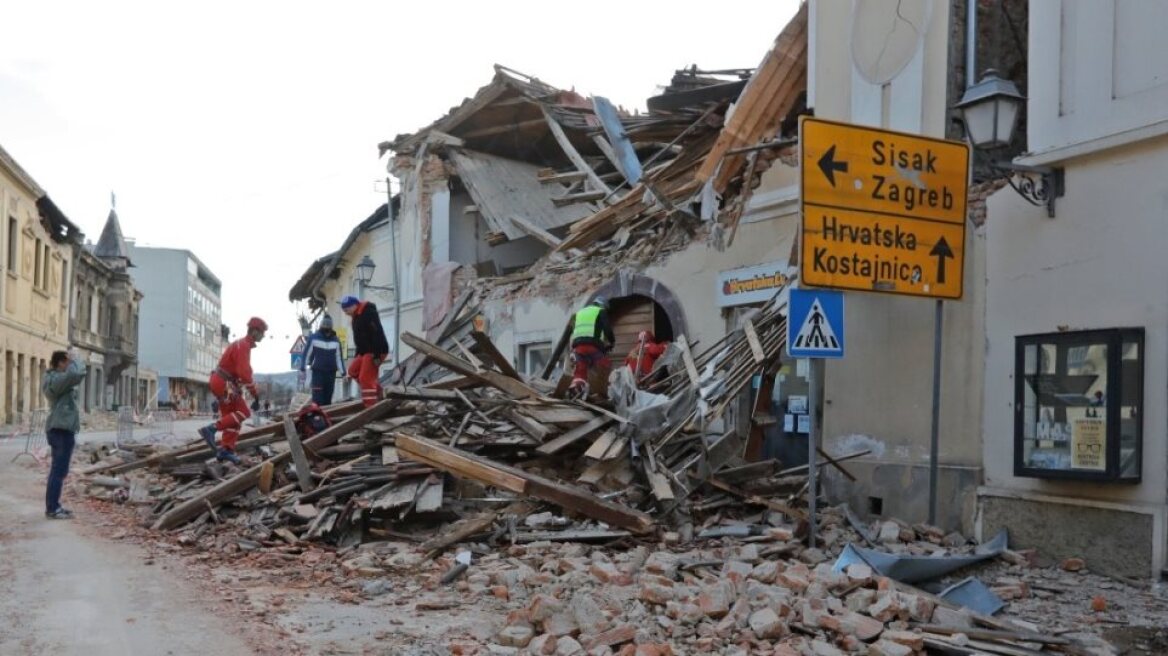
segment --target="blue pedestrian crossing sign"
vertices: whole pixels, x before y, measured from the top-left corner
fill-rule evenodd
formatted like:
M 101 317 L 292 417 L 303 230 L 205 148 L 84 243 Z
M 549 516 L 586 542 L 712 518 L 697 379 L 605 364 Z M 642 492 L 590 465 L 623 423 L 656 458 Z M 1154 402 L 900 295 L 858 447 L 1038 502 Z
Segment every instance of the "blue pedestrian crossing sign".
M 303 353 L 291 353 L 291 367 L 293 370 L 297 370 L 301 368 L 304 356 Z
M 789 296 L 788 332 L 787 349 L 789 356 L 797 358 L 842 358 L 844 354 L 844 301 L 842 292 L 810 289 L 792 289 Z

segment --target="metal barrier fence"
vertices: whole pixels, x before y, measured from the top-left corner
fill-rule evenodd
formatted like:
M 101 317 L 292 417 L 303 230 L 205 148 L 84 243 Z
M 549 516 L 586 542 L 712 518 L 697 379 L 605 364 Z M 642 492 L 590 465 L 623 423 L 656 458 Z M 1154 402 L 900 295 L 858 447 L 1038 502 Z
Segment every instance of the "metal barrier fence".
M 131 407 L 125 406 L 119 409 L 115 448 L 120 449 L 132 443 L 149 442 L 159 442 L 174 435 L 174 425 L 176 412 L 171 409 L 157 409 L 142 416 L 138 416 Z M 134 426 L 139 423 L 145 430 L 145 437 L 138 440 L 134 439 Z
M 152 412 L 153 421 L 149 425 L 149 436 L 152 438 L 160 438 L 169 437 L 174 435 L 174 431 L 175 411 L 170 409 L 157 409 Z
M 11 462 L 15 462 L 20 456 L 27 455 L 40 462 L 44 459 L 38 454 L 38 450 L 43 451 L 48 449 L 47 439 L 44 428 L 48 413 L 48 409 L 31 410 L 25 417 L 25 421 L 17 423 L 17 429 L 12 435 L 13 439 L 18 439 L 23 435 L 25 440 L 24 449 L 13 457 Z
M 133 406 L 124 405 L 119 408 L 117 420 L 117 430 L 115 440 L 115 448 L 120 449 L 122 445 L 130 442 L 133 438 L 135 415 Z

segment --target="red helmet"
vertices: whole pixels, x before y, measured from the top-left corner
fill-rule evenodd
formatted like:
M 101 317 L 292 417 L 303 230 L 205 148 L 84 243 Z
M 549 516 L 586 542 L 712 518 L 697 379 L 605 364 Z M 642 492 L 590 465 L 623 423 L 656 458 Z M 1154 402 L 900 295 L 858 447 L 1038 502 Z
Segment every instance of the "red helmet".
M 247 324 L 247 328 L 250 330 L 258 330 L 266 332 L 268 330 L 268 326 L 265 321 L 258 317 L 252 317 Z

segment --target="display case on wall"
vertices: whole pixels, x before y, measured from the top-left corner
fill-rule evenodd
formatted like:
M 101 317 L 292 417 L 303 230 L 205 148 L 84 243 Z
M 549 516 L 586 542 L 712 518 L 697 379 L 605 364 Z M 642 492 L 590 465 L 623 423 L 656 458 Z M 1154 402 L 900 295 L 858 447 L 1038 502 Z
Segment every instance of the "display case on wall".
M 1141 478 L 1144 354 L 1144 331 L 1141 327 L 1031 335 L 1016 338 L 1015 390 L 1015 476 L 1110 481 L 1137 483 Z

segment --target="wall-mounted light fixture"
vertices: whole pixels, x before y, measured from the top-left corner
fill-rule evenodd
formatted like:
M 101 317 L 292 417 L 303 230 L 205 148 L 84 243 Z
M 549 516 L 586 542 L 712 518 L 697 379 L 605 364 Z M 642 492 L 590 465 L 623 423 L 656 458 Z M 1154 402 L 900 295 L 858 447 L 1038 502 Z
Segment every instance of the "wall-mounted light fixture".
M 1020 113 L 1024 109 L 1026 100 L 1012 81 L 1000 77 L 994 69 L 988 69 L 977 83 L 969 86 L 956 107 L 961 113 L 968 136 L 975 148 L 991 151 L 1012 144 Z M 1050 217 L 1055 217 L 1055 200 L 1064 194 L 1063 168 L 1026 166 L 990 158 L 990 169 L 1002 174 L 1013 189 L 1029 202 L 1037 206 L 1045 206 Z

